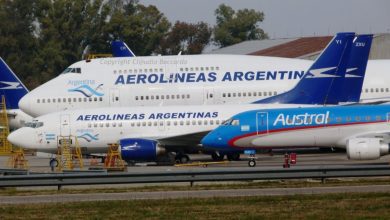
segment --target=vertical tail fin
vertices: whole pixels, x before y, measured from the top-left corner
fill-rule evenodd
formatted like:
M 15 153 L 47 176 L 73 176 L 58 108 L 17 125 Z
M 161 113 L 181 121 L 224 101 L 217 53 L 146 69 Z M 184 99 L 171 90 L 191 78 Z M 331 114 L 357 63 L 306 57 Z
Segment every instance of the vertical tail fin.
M 343 88 L 340 95 L 340 102 L 359 102 L 363 84 L 367 64 L 371 46 L 373 35 L 369 34 L 367 35 L 360 35 L 355 38 L 352 46 L 349 59 L 347 65 L 346 73 L 343 85 Z
M 112 49 L 112 53 L 114 57 L 135 57 L 135 55 L 127 45 L 125 42 L 121 41 L 112 41 L 111 45 Z
M 284 93 L 271 97 L 254 102 L 255 103 L 274 103 L 297 104 L 338 104 L 338 95 L 342 89 L 346 70 L 347 62 L 349 58 L 349 54 L 351 49 L 352 41 L 355 35 L 354 33 L 338 33 L 330 42 L 302 78 L 293 89 Z
M 0 95 L 4 95 L 6 100 L 6 105 L 7 109 L 18 109 L 18 103 L 21 98 L 28 93 L 27 89 L 24 85 L 9 67 L 1 57 L 0 59 Z

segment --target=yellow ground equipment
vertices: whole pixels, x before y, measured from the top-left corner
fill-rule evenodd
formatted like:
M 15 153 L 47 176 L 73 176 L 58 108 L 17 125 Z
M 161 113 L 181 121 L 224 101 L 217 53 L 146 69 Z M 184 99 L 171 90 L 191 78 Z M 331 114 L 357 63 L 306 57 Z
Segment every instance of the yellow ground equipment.
M 76 167 L 80 168 L 81 170 L 83 167 L 83 160 L 82 156 L 81 149 L 78 142 L 77 137 L 69 136 L 59 136 L 59 144 L 57 152 L 57 156 L 56 158 L 58 162 L 58 168 L 57 166 L 58 171 L 67 170 L 72 170 Z M 74 140 L 75 144 L 73 145 L 72 143 Z
M 108 170 L 124 170 L 125 168 L 125 164 L 118 149 L 119 149 L 119 145 L 116 143 L 112 144 L 109 144 L 106 160 L 105 158 L 105 168 Z
M 28 169 L 28 162 L 25 158 L 23 149 L 21 148 L 15 148 L 12 153 L 10 158 L 8 159 L 8 163 L 7 161 L 9 167 L 15 169 Z
M 7 112 L 5 98 L 3 95 L 1 98 L 0 108 L 1 106 L 0 113 L 0 155 L 10 155 L 12 152 L 12 146 L 10 142 L 8 142 L 7 137 L 9 134 L 9 128 Z
M 112 54 L 89 54 L 87 58 L 87 60 L 95 59 L 97 58 L 101 58 L 112 57 Z

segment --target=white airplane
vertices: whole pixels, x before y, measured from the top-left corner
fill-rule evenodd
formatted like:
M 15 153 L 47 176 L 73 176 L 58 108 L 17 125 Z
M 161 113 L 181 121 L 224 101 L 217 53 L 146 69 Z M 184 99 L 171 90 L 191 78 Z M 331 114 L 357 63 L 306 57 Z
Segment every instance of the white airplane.
M 71 110 L 44 115 L 36 118 L 33 123 L 10 134 L 7 140 L 16 145 L 25 148 L 35 149 L 41 152 L 55 153 L 59 142 L 62 138 L 77 137 L 84 153 L 105 153 L 109 143 L 120 143 L 123 159 L 128 160 L 154 160 L 166 151 L 177 153 L 177 159 L 184 162 L 189 159 L 185 152 L 199 150 L 198 145 L 202 137 L 219 125 L 226 119 L 239 112 L 261 108 L 283 108 L 300 106 L 293 104 L 243 104 L 241 105 L 207 105 L 144 107 L 113 107 Z M 291 91 L 282 94 L 279 96 L 292 97 L 297 97 L 293 100 L 300 104 L 299 97 L 309 104 L 313 104 L 312 99 L 318 104 L 324 104 L 328 100 L 334 100 L 329 96 L 340 95 L 337 91 L 344 82 L 346 71 L 348 67 L 349 60 L 344 57 L 349 57 L 353 35 L 348 34 L 335 37 L 330 45 L 313 64 L 302 79 Z M 326 71 L 317 77 L 310 73 L 314 70 L 334 66 L 333 72 Z M 238 152 L 229 152 L 227 156 L 234 160 L 240 156 Z M 315 94 L 309 100 L 307 94 Z M 344 40 L 342 44 L 337 43 L 340 39 Z M 329 92 L 321 92 L 325 90 Z
M 302 78 L 305 72 L 313 63 L 312 61 L 297 59 L 240 55 L 183 55 L 175 56 L 136 57 L 126 58 L 107 58 L 79 61 L 66 68 L 62 74 L 33 90 L 19 101 L 19 107 L 26 113 L 35 117 L 49 113 L 65 110 L 104 107 L 116 107 L 182 105 L 220 104 L 234 104 L 249 103 L 273 96 L 289 90 Z M 361 99 L 367 101 L 388 100 L 390 96 L 390 86 L 386 83 L 390 79 L 390 60 L 370 60 L 368 64 Z

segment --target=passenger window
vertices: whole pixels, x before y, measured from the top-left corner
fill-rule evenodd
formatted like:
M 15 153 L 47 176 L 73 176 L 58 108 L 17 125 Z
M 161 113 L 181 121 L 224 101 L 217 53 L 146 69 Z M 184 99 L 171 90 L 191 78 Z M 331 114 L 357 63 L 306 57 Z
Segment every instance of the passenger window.
M 94 127 L 96 128 L 97 127 L 97 123 L 94 123 Z
M 382 88 L 380 89 L 382 93 L 384 92 L 384 88 Z
M 152 126 L 152 122 L 149 121 L 148 124 L 149 127 Z
M 45 103 L 45 99 L 42 99 L 42 103 Z
M 73 100 L 70 98 L 68 98 L 68 102 L 71 102 Z
M 106 127 L 109 127 L 109 122 L 106 122 Z
M 49 99 L 48 98 L 47 103 L 50 103 L 51 100 Z
M 138 100 L 138 96 L 135 96 L 135 100 Z
M 365 119 L 366 121 L 370 121 L 371 119 L 371 117 L 370 116 L 366 116 Z
M 180 121 L 180 125 L 183 126 L 184 125 L 184 121 Z
M 179 99 L 180 99 L 180 95 L 176 95 L 176 98 Z
M 136 123 L 137 127 L 140 127 L 141 123 L 140 125 L 140 122 L 138 122 Z
M 79 98 L 78 101 L 81 102 L 82 102 L 82 98 Z
M 190 94 L 187 94 L 187 99 L 190 99 Z
M 145 99 L 148 100 L 149 100 L 149 96 L 145 96 Z
M 87 98 L 85 96 L 84 101 L 85 102 L 87 102 Z
M 243 92 L 243 97 L 246 97 L 246 92 Z
M 202 121 L 200 120 L 198 120 L 198 125 L 202 125 Z
M 92 127 L 91 123 L 88 123 L 88 128 L 91 128 Z
M 143 96 L 140 96 L 140 99 L 143 100 Z
M 89 102 L 92 102 L 92 97 L 90 97 L 89 100 Z
M 156 96 L 156 100 L 159 100 L 159 96 L 157 94 Z
M 186 125 L 190 125 L 190 121 L 188 119 L 186 122 Z
M 102 127 L 103 127 L 103 123 L 100 123 L 99 126 Z
M 204 120 L 204 125 L 208 125 L 208 121 L 206 120 Z
M 233 93 L 233 97 L 236 97 L 236 93 Z
M 167 121 L 166 124 L 168 126 L 170 126 L 171 122 L 170 124 L 170 121 Z
M 118 126 L 121 127 L 122 127 L 122 122 L 118 123 Z
M 360 116 L 356 116 L 355 119 L 356 121 L 360 121 L 361 119 L 361 117 Z
M 157 125 L 157 121 L 154 121 L 153 124 L 156 128 Z
M 131 122 L 130 126 L 133 127 L 135 126 L 135 123 L 133 122 Z
M 194 119 L 192 122 L 192 125 L 196 125 L 196 121 Z
M 222 97 L 225 97 L 227 95 L 224 93 L 223 92 Z
M 152 100 L 154 100 L 154 96 L 152 94 L 151 99 Z
M 113 127 L 116 127 L 116 123 L 114 121 L 112 124 Z
M 177 126 L 178 125 L 177 121 L 175 121 L 173 122 L 174 126 Z
M 146 126 L 146 122 L 142 122 L 142 126 L 145 127 Z
M 94 97 L 94 101 L 97 102 L 97 97 Z
M 52 101 L 54 104 L 56 101 L 56 99 L 54 97 Z
M 381 116 L 376 116 L 376 121 L 381 121 Z
M 171 95 L 171 99 L 174 99 L 175 97 L 175 95 Z

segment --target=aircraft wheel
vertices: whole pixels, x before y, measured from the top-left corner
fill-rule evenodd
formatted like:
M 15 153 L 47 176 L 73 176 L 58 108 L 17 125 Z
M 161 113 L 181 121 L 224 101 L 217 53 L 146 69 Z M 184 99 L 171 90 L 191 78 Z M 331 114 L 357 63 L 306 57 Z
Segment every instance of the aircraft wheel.
M 227 157 L 229 161 L 239 161 L 240 159 L 240 154 L 238 153 L 231 153 L 227 154 Z
M 216 152 L 213 152 L 211 155 L 212 159 L 215 161 L 222 161 L 223 160 L 225 155 L 224 154 L 220 154 Z
M 189 156 L 185 154 L 180 154 L 176 156 L 176 161 L 179 163 L 184 164 L 189 162 L 190 160 Z
M 249 160 L 248 165 L 250 167 L 255 167 L 256 165 L 256 161 L 254 160 Z

